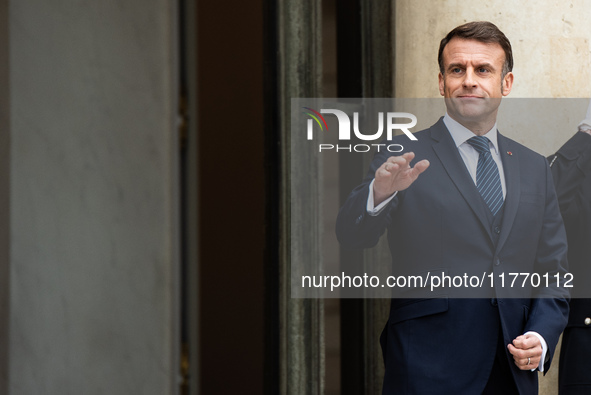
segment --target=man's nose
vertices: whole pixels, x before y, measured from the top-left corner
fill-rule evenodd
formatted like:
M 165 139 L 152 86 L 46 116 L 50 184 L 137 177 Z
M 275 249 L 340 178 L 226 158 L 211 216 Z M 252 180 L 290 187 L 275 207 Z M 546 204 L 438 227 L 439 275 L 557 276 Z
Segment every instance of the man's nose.
M 474 70 L 472 68 L 468 68 L 465 73 L 464 79 L 463 82 L 463 86 L 466 88 L 472 88 L 476 87 L 477 83 L 477 82 Z

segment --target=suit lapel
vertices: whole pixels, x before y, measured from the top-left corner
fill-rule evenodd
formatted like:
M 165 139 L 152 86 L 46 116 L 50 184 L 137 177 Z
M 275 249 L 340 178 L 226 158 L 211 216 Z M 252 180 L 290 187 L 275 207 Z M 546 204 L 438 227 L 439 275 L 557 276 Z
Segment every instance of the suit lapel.
M 508 237 L 517 213 L 520 197 L 520 179 L 519 156 L 510 154 L 513 151 L 517 153 L 517 147 L 513 145 L 512 141 L 498 133 L 498 138 L 499 152 L 501 156 L 505 176 L 506 188 L 506 195 L 504 205 L 504 210 L 502 224 L 496 251 L 498 253 L 502 248 Z
M 462 195 L 469 206 L 480 221 L 492 241 L 492 235 L 486 211 L 486 207 L 483 203 L 482 199 L 450 134 L 441 118 L 436 124 L 431 127 L 431 137 L 436 141 L 433 145 L 433 148 L 448 175 Z

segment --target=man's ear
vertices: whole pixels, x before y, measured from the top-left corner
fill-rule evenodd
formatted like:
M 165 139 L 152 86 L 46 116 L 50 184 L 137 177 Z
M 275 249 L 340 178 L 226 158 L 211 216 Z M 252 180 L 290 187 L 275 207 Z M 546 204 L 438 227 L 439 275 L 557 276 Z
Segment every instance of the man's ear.
M 502 94 L 503 96 L 507 96 L 511 91 L 513 83 L 514 76 L 512 72 L 508 72 L 504 77 L 502 83 Z
M 439 85 L 439 91 L 441 96 L 444 96 L 445 93 L 444 88 L 445 84 L 444 83 L 444 78 L 441 72 L 440 71 L 438 75 Z

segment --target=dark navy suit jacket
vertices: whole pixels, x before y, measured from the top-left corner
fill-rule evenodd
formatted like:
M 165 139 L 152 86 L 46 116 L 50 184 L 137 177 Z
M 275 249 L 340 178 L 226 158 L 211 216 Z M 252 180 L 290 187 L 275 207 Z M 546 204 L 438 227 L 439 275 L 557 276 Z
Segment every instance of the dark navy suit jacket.
M 395 136 L 393 142 L 404 146 L 404 152 L 415 152 L 415 161 L 428 159 L 431 165 L 408 189 L 399 192 L 378 216 L 370 216 L 366 210 L 370 183 L 377 169 L 392 153 L 381 152 L 376 155 L 365 179 L 350 195 L 338 214 L 336 230 L 338 238 L 343 247 L 366 248 L 374 246 L 386 230 L 392 257 L 393 272 L 397 274 L 418 274 L 441 269 L 458 274 L 467 270 L 483 273 L 533 272 L 565 275 L 567 250 L 566 237 L 548 165 L 544 157 L 499 134 L 498 140 L 506 181 L 506 195 L 501 226 L 492 227 L 486 207 L 442 119 L 430 128 L 416 133 L 417 141 L 411 141 L 405 136 Z M 528 331 L 538 332 L 547 341 L 549 358 L 544 367 L 548 369 L 559 336 L 566 324 L 568 315 L 568 294 L 563 288 L 541 287 L 542 298 L 503 298 L 505 290 L 496 290 L 492 298 L 469 299 L 448 297 L 392 299 L 389 319 L 381 338 L 385 367 L 384 394 L 480 394 L 485 387 L 495 356 L 500 330 L 505 344 Z M 521 393 L 537 393 L 537 373 L 517 369 L 507 351 L 514 379 Z

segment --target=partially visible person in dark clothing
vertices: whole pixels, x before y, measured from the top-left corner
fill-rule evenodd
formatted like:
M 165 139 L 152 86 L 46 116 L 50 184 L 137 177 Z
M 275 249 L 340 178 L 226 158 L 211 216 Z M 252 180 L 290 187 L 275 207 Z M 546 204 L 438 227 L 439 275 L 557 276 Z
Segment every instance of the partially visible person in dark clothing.
M 585 120 L 579 125 L 578 132 L 561 147 L 556 154 L 548 158 L 554 179 L 561 212 L 563 217 L 568 239 L 568 258 L 570 270 L 573 274 L 574 286 L 571 291 L 570 313 L 567 327 L 564 331 L 559 366 L 559 395 L 568 395 L 591 394 L 591 301 L 588 297 L 591 289 L 588 285 L 591 280 L 591 102 Z

